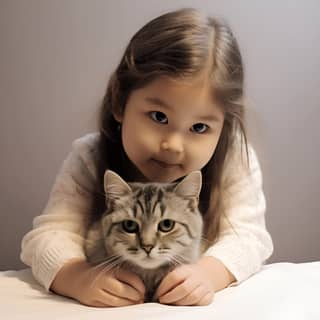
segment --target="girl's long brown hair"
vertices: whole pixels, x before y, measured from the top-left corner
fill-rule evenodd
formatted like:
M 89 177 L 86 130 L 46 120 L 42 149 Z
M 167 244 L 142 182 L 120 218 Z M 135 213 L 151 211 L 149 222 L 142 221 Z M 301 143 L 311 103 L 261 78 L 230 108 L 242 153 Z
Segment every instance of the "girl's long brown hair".
M 105 201 L 103 189 L 103 181 L 104 173 L 107 168 L 115 171 L 127 181 L 135 181 L 134 171 L 130 170 L 131 163 L 124 152 L 119 125 L 112 114 L 123 114 L 129 96 L 133 91 L 146 85 L 159 76 L 164 75 L 169 76 L 175 79 L 190 78 L 203 73 L 209 78 L 215 100 L 223 110 L 225 118 L 221 135 L 214 154 L 206 166 L 202 168 L 203 182 L 199 205 L 204 219 L 204 238 L 208 240 L 205 247 L 211 245 L 219 237 L 220 221 L 223 211 L 221 180 L 224 162 L 228 152 L 232 149 L 236 135 L 241 135 L 241 142 L 247 148 L 247 141 L 244 122 L 243 86 L 244 78 L 242 61 L 237 42 L 226 22 L 220 19 L 211 17 L 205 17 L 195 9 L 182 9 L 159 16 L 148 23 L 133 36 L 126 49 L 118 66 L 110 78 L 105 96 L 100 110 L 99 121 L 100 140 L 98 145 L 100 157 L 98 163 L 98 187 L 94 203 L 94 217 L 99 217 L 105 208 Z

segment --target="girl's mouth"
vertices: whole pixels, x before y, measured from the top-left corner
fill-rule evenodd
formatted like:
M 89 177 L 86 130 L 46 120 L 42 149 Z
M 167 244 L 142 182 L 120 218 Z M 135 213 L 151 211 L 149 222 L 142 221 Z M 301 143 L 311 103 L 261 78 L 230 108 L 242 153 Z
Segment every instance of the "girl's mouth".
M 172 164 L 161 161 L 160 160 L 152 159 L 153 161 L 154 162 L 161 167 L 164 168 L 168 169 L 169 168 L 173 168 L 179 166 L 179 164 Z

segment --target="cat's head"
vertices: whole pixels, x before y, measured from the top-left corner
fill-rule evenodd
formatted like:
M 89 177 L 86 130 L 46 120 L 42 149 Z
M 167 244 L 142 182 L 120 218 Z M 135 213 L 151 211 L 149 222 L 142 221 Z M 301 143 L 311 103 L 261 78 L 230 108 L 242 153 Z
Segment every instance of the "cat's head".
M 146 269 L 155 268 L 165 263 L 184 263 L 193 262 L 199 257 L 202 231 L 202 216 L 198 209 L 198 201 L 201 188 L 201 171 L 193 171 L 179 183 L 126 183 L 122 178 L 109 169 L 105 174 L 104 180 L 106 196 L 106 203 L 107 209 L 102 219 L 102 225 L 105 248 L 109 255 L 119 255 L 125 260 Z

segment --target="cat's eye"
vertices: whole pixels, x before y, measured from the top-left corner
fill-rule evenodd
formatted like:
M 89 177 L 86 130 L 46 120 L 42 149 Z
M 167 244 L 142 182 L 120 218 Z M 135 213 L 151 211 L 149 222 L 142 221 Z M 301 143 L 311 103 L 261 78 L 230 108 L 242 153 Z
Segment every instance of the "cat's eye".
M 163 232 L 167 232 L 171 231 L 174 227 L 175 225 L 175 221 L 174 221 L 170 219 L 165 219 L 161 221 L 158 226 L 158 229 Z
M 207 125 L 203 123 L 196 123 L 196 124 L 192 126 L 191 131 L 197 133 L 201 134 L 202 133 L 206 132 L 209 128 L 208 125 Z
M 149 112 L 149 114 L 152 120 L 154 120 L 156 122 L 163 124 L 167 124 L 168 122 L 167 116 L 162 112 L 156 111 L 153 111 Z
M 139 231 L 139 227 L 138 223 L 132 220 L 125 220 L 122 222 L 122 226 L 125 232 L 126 231 L 128 233 L 137 233 Z

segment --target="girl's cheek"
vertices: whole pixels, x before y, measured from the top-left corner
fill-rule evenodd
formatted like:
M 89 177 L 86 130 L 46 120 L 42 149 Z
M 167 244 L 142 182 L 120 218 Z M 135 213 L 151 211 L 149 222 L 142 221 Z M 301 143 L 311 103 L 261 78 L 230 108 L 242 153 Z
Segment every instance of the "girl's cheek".
M 142 139 L 148 140 L 154 143 L 158 143 L 161 141 L 161 137 L 163 138 L 162 130 L 159 129 L 154 126 L 151 126 L 142 130 L 140 135 Z

